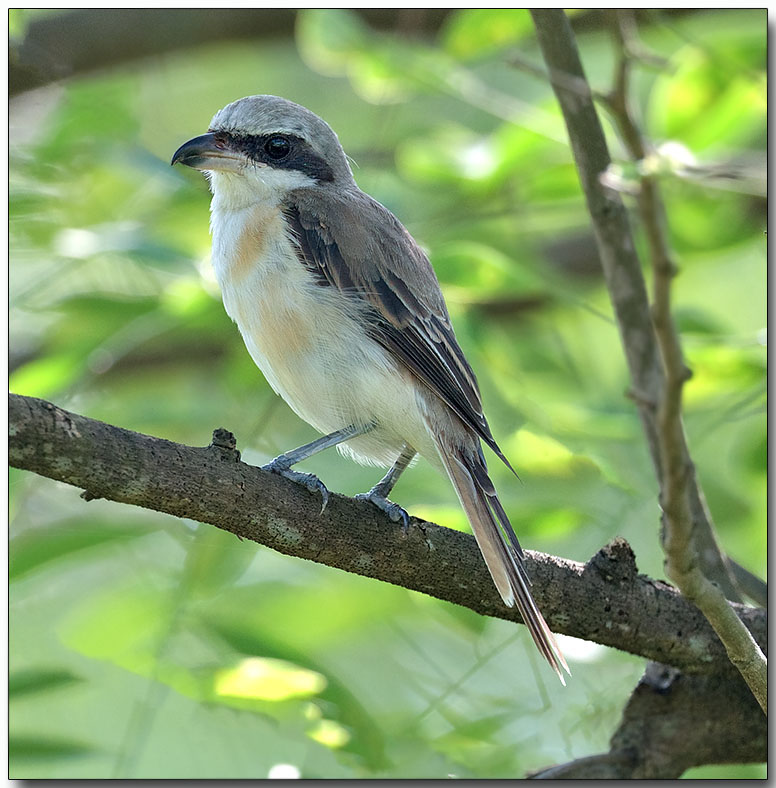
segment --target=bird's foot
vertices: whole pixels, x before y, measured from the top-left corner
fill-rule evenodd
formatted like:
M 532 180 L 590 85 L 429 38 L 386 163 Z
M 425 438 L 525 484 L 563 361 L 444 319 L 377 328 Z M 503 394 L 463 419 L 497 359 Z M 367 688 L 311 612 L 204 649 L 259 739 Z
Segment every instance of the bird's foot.
M 312 493 L 320 493 L 322 500 L 321 515 L 326 508 L 329 498 L 329 491 L 320 479 L 313 474 L 295 471 L 290 468 L 285 460 L 284 454 L 261 467 L 262 469 L 278 474 L 290 480 L 303 485 Z
M 409 529 L 410 522 L 408 513 L 402 507 L 397 504 L 392 502 L 373 490 L 371 492 L 358 494 L 354 497 L 359 500 L 364 500 L 370 502 L 382 511 L 386 513 L 393 522 L 401 522 L 405 536 Z

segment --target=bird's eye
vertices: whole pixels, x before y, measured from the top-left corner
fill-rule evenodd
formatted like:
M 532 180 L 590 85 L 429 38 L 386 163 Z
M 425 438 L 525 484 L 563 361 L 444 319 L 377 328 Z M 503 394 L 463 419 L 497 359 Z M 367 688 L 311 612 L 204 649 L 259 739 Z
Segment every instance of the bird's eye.
M 288 139 L 282 136 L 274 136 L 269 138 L 265 144 L 264 149 L 271 159 L 279 160 L 285 158 L 290 152 L 291 148 L 291 144 Z

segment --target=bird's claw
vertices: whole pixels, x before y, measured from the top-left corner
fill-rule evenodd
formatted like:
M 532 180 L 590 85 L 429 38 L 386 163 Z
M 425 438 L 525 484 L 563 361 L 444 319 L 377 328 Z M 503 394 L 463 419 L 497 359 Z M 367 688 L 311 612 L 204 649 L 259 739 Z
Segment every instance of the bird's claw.
M 386 513 L 393 522 L 401 522 L 403 531 L 405 535 L 408 533 L 410 524 L 409 516 L 405 509 L 382 496 L 373 492 L 359 494 L 355 495 L 355 499 L 368 501 L 381 510 Z
M 329 491 L 320 479 L 313 474 L 295 471 L 273 460 L 273 461 L 261 467 L 263 469 L 280 475 L 290 480 L 303 485 L 312 493 L 320 493 L 322 500 L 321 514 L 325 511 L 329 498 Z

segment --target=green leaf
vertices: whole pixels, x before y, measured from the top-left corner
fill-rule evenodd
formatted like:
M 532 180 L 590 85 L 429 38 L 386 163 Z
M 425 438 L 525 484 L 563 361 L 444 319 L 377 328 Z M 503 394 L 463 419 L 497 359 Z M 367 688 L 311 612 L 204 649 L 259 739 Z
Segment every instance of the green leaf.
M 680 308 L 674 310 L 674 318 L 681 333 L 690 333 L 712 335 L 722 335 L 725 330 L 725 326 L 717 316 L 697 308 L 689 307 Z
M 90 657 L 109 661 L 133 672 L 164 683 L 183 695 L 207 704 L 218 704 L 300 724 L 309 731 L 312 738 L 327 747 L 341 747 L 357 753 L 374 767 L 384 763 L 383 741 L 375 722 L 343 683 L 302 653 L 223 620 L 198 619 L 193 627 L 182 630 L 175 607 L 174 594 L 130 587 L 90 599 L 74 612 L 61 628 L 61 636 L 68 646 Z M 321 722 L 320 716 L 307 714 L 309 703 L 314 696 L 326 704 L 328 722 Z M 352 731 L 352 738 L 343 735 L 343 725 Z M 229 645 L 228 651 L 218 644 Z
M 23 38 L 25 32 L 29 21 L 29 11 L 26 9 L 14 9 L 12 8 L 8 10 L 8 33 L 10 39 L 19 39 Z
M 12 672 L 8 679 L 8 693 L 9 699 L 16 699 L 26 695 L 53 690 L 79 682 L 84 680 L 66 669 L 49 669 L 31 668 Z
M 740 764 L 708 765 L 689 769 L 683 773 L 682 779 L 689 780 L 767 780 L 767 764 L 753 764 Z
M 483 243 L 461 240 L 446 243 L 438 246 L 433 252 L 433 261 L 441 281 L 447 286 L 467 291 L 469 300 L 475 300 L 479 297 L 505 296 L 511 293 L 534 294 L 543 292 L 544 284 L 540 278 L 525 266 L 518 264 L 496 248 Z
M 123 589 L 117 589 L 88 599 L 73 611 L 63 624 L 60 633 L 63 640 L 69 647 L 92 658 L 108 660 L 141 675 L 150 676 L 154 669 L 159 646 L 169 631 L 173 609 L 173 601 L 170 594 L 157 589 L 130 587 Z
M 317 695 L 325 689 L 327 681 L 321 673 L 300 667 L 288 661 L 264 657 L 250 657 L 239 661 L 235 666 L 219 670 L 215 678 L 214 694 L 222 698 L 241 698 L 271 701 L 280 701 L 292 698 L 302 698 Z
M 23 532 L 9 542 L 9 580 L 13 582 L 44 566 L 86 549 L 117 543 L 124 543 L 144 536 L 157 530 L 155 526 L 140 522 L 136 522 L 125 525 L 98 523 L 88 520 L 77 519 L 63 521 L 52 526 L 33 529 Z
M 185 584 L 189 592 L 210 596 L 219 589 L 236 584 L 256 555 L 256 547 L 253 543 L 239 540 L 234 534 L 217 529 L 209 525 L 198 525 L 193 543 L 188 547 L 184 568 Z
M 455 11 L 445 26 L 442 35 L 443 46 L 450 54 L 463 59 L 472 59 L 485 56 L 514 45 L 522 39 L 533 34 L 533 26 L 528 9 L 492 9 L 464 9 Z
M 9 382 L 9 389 L 15 393 L 30 396 L 48 398 L 54 397 L 80 377 L 86 365 L 81 357 L 75 355 L 71 352 L 63 352 L 57 355 L 50 355 L 35 359 L 21 366 L 10 375 Z
M 305 654 L 263 632 L 252 631 L 246 626 L 209 617 L 207 621 L 212 632 L 228 643 L 237 651 L 247 655 L 258 654 L 290 661 L 307 669 L 326 676 L 327 684 L 319 693 L 321 700 L 326 702 L 330 710 L 328 716 L 341 723 L 351 732 L 351 738 L 345 742 L 341 736 L 341 726 L 328 725 L 312 731 L 315 736 L 323 737 L 332 747 L 335 742 L 344 749 L 358 754 L 372 770 L 387 767 L 384 736 L 377 722 L 352 692 L 348 688 L 347 679 L 340 680 L 329 671 L 325 671 Z
M 301 54 L 312 68 L 331 76 L 347 75 L 356 92 L 368 101 L 375 103 L 393 103 L 405 100 L 416 91 L 427 92 L 441 89 L 450 66 L 450 59 L 439 50 L 410 39 L 402 39 L 376 34 L 364 25 L 352 11 L 343 9 L 312 9 L 300 13 L 297 24 L 297 39 Z
M 352 11 L 345 9 L 306 9 L 298 12 L 296 27 L 296 39 L 301 55 L 312 67 L 325 74 L 332 76 L 341 76 L 347 72 L 349 63 L 353 55 L 361 51 L 369 36 L 368 30 Z
M 83 756 L 95 752 L 96 748 L 84 743 L 63 738 L 37 736 L 11 735 L 8 741 L 8 752 L 10 761 L 43 761 L 65 759 Z M 13 764 L 11 764 L 11 772 L 13 772 Z
M 8 15 L 9 38 L 16 39 L 23 39 L 31 22 L 38 18 L 46 16 L 53 16 L 58 13 L 62 13 L 61 9 L 49 8 L 22 9 L 16 8 L 10 8 Z
M 677 67 L 675 71 L 661 73 L 650 98 L 650 124 L 657 138 L 678 139 L 696 154 L 716 148 L 726 153 L 737 146 L 744 147 L 760 142 L 764 135 L 767 106 L 766 87 L 766 37 L 755 19 L 749 29 L 709 32 L 701 47 L 693 43 L 678 50 L 672 58 Z

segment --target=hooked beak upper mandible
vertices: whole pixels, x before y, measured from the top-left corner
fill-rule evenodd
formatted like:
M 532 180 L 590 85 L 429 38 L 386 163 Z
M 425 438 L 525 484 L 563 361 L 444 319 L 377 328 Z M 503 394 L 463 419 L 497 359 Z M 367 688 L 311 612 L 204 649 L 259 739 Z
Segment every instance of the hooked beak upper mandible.
M 178 163 L 199 170 L 237 170 L 237 165 L 244 162 L 244 157 L 229 149 L 226 143 L 217 139 L 215 133 L 208 133 L 194 138 L 181 145 L 174 154 L 171 161 L 171 165 Z

